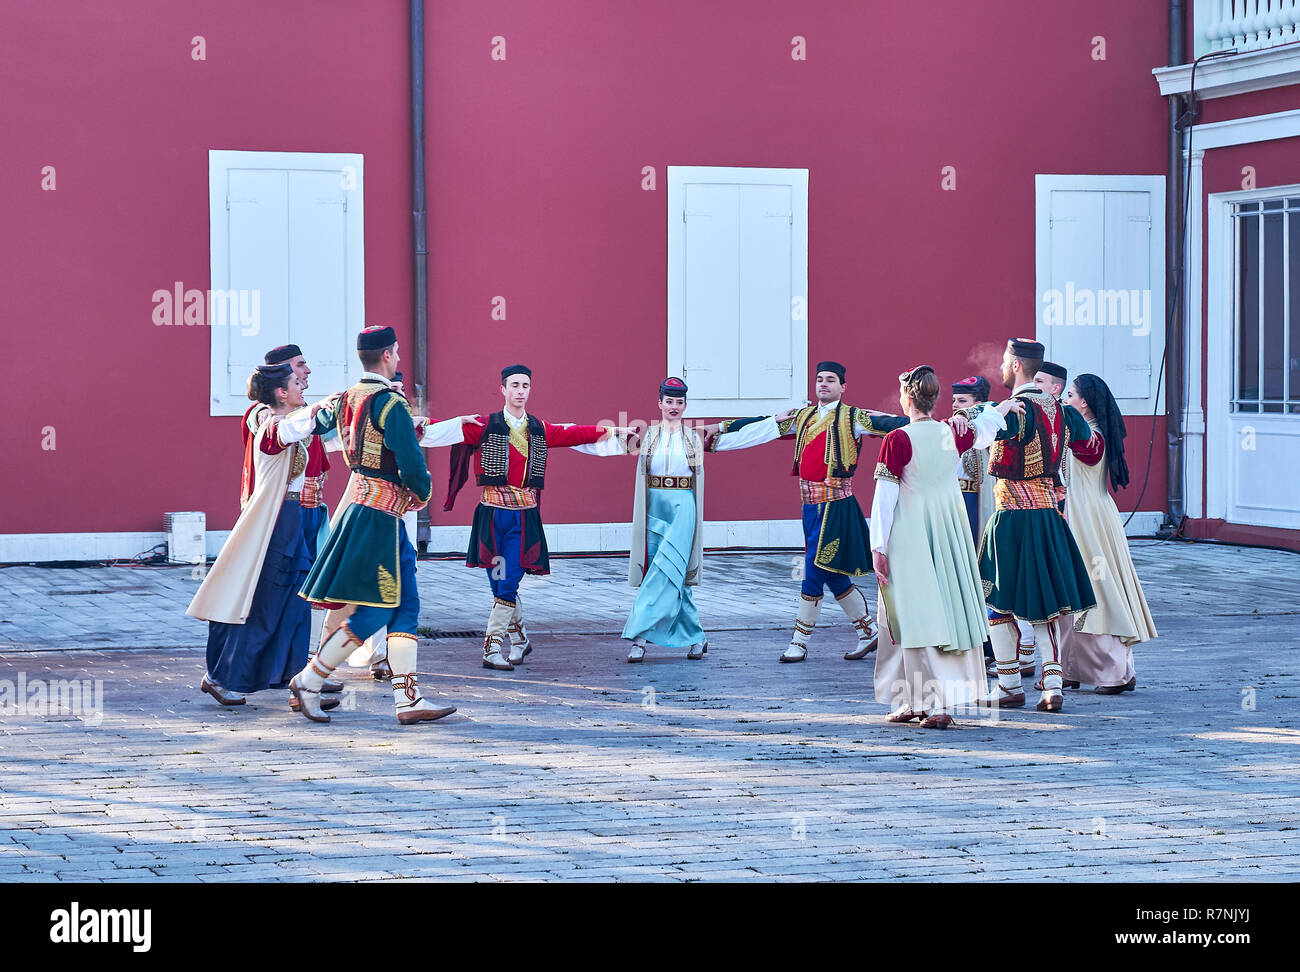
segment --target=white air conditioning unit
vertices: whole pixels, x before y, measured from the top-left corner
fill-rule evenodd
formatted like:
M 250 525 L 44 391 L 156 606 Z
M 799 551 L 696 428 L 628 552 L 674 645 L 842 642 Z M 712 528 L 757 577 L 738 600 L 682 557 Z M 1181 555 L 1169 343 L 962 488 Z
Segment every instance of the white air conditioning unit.
M 169 562 L 191 564 L 206 564 L 206 516 L 204 512 L 170 512 L 164 514 L 164 529 L 167 547 L 167 558 Z

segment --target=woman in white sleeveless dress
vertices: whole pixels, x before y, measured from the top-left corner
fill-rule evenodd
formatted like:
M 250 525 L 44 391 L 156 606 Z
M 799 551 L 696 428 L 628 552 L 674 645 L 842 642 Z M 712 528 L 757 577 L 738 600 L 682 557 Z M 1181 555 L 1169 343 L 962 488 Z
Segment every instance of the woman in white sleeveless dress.
M 982 409 L 967 432 L 956 436 L 948 424 L 930 418 L 940 386 L 932 367 L 920 366 L 900 375 L 900 405 L 912 422 L 884 437 L 876 471 L 870 533 L 879 588 L 878 603 L 880 632 L 874 679 L 876 700 L 894 707 L 886 721 L 900 723 L 919 718 L 923 727 L 945 729 L 953 724 L 951 709 L 976 699 L 987 689 L 981 648 L 989 633 L 973 540 L 955 472 L 963 450 L 986 447 L 1005 424 L 1002 416 L 1021 407 L 1014 399 Z
M 1129 549 L 1121 517 L 1108 488 L 1123 489 L 1130 479 L 1124 455 L 1125 426 L 1120 410 L 1104 380 L 1092 374 L 1079 375 L 1067 390 L 1066 401 L 1082 414 L 1104 444 L 1104 451 L 1090 462 L 1076 455 L 1066 496 L 1066 516 L 1092 580 L 1098 606 L 1074 618 L 1074 625 L 1060 625 L 1063 672 L 1066 685 L 1093 684 L 1097 694 L 1109 695 L 1134 690 L 1137 684 L 1131 646 L 1158 637 Z

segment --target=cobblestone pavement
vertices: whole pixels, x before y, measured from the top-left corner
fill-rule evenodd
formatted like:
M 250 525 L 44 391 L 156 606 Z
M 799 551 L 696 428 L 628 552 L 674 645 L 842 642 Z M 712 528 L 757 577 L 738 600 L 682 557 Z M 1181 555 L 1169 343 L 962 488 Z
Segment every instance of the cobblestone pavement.
M 197 690 L 204 628 L 181 614 L 196 585 L 188 568 L 0 569 L 0 693 L 32 704 L 0 719 L 0 880 L 590 880 L 855 879 L 1151 881 L 1296 878 L 1300 873 L 1299 558 L 1280 552 L 1135 541 L 1132 547 L 1162 638 L 1137 650 L 1139 690 L 1113 698 L 1067 691 L 1065 712 L 959 716 L 959 728 L 944 733 L 887 725 L 871 694 L 872 663 L 841 660 L 852 637 L 832 603 L 803 665 L 777 665 L 795 600 L 789 554 L 709 556 L 699 602 L 712 642 L 702 662 L 656 650 L 643 665 L 626 665 L 618 634 L 631 599 L 620 559 L 556 560 L 552 577 L 525 581 L 524 594 L 537 651 L 514 674 L 484 671 L 473 636 L 421 639 L 422 685 L 460 705 L 458 713 L 434 725 L 398 728 L 386 688 L 355 672 L 332 724 L 318 727 L 288 712 L 281 692 L 260 693 L 244 708 L 222 709 Z M 420 564 L 425 627 L 441 632 L 480 629 L 490 602 L 482 577 L 450 562 Z M 89 680 L 82 714 L 35 712 L 36 690 L 58 679 Z

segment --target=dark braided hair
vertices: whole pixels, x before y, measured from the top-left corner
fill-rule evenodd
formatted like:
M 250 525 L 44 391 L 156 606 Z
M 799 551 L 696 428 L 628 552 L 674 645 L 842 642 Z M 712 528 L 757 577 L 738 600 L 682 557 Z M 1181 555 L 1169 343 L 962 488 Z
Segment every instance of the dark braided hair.
M 1080 374 L 1074 381 L 1075 390 L 1086 402 L 1105 441 L 1106 459 L 1110 483 L 1113 490 L 1124 489 L 1129 483 L 1129 470 L 1124 454 L 1124 439 L 1126 435 L 1126 427 L 1119 407 L 1109 388 L 1101 378 L 1092 374 Z

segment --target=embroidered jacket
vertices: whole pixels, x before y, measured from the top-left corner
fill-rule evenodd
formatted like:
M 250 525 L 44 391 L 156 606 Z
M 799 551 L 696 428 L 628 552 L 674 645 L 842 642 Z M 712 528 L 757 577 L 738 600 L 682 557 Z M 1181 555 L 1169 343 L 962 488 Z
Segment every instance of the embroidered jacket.
M 410 408 L 405 398 L 379 377 L 365 377 L 346 392 L 336 409 L 319 411 L 315 433 L 319 435 L 337 427 L 345 461 L 354 473 L 406 487 L 421 504 L 431 498 L 432 480 L 416 436 Z
M 1015 481 L 1056 477 L 1064 450 L 1068 447 L 1077 453 L 1083 451 L 1092 433 L 1087 423 L 1079 412 L 1069 405 L 1063 405 L 1030 383 L 1017 388 L 1012 395 L 1025 403 L 1024 415 L 1009 414 L 1006 419 L 1006 429 L 998 434 L 997 439 L 990 447 L 990 474 L 998 479 Z
M 796 441 L 791 474 L 809 482 L 818 483 L 833 479 L 847 479 L 854 475 L 858 464 L 861 436 L 882 436 L 909 423 L 908 417 L 872 415 L 866 410 L 839 402 L 822 412 L 816 405 L 805 406 L 789 419 L 778 421 L 771 417 L 744 418 L 723 422 L 720 431 L 711 444 L 711 451 L 724 451 L 756 445 L 778 438 Z M 755 426 L 743 435 L 735 435 L 748 426 Z
M 587 446 L 601 441 L 608 434 L 605 426 L 552 424 L 526 414 L 526 421 L 512 424 L 502 410 L 487 416 L 475 415 L 484 425 L 463 425 L 463 441 L 451 448 L 449 489 L 443 510 L 451 509 L 460 490 L 468 479 L 471 464 L 478 484 L 485 487 L 499 486 L 511 490 L 543 489 L 548 451 L 553 448 Z

